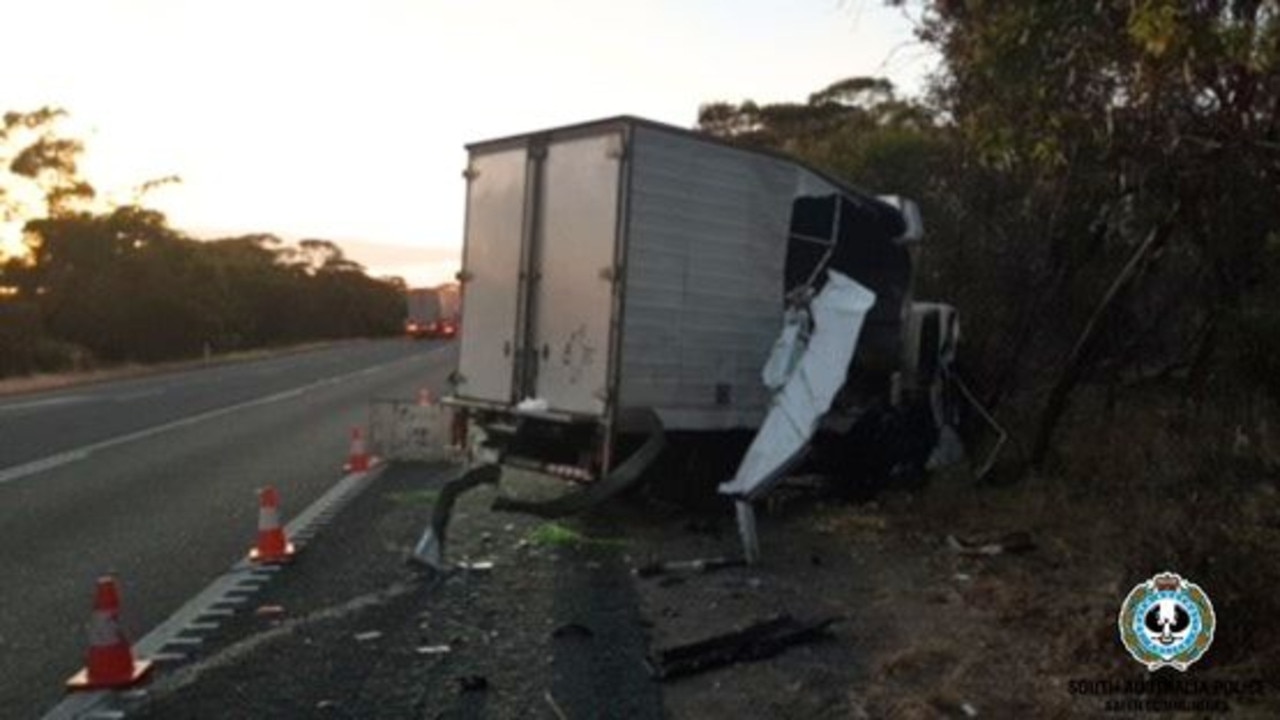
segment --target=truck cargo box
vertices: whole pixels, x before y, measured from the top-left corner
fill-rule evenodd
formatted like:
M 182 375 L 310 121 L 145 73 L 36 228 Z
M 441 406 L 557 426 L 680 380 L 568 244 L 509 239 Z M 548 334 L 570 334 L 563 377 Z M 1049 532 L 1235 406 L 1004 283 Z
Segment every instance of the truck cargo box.
M 899 361 L 901 325 L 909 298 L 911 269 L 908 224 L 900 210 L 795 160 L 630 116 L 470 144 L 464 254 L 460 277 L 467 317 L 462 333 L 454 403 L 494 411 L 522 410 L 547 420 L 600 424 L 611 437 L 614 420 L 633 407 L 653 410 L 667 430 L 714 430 L 758 427 L 768 407 L 769 396 L 760 374 L 782 323 L 786 294 L 802 286 L 821 286 L 827 269 L 836 269 L 876 292 L 859 351 L 861 362 L 890 367 Z

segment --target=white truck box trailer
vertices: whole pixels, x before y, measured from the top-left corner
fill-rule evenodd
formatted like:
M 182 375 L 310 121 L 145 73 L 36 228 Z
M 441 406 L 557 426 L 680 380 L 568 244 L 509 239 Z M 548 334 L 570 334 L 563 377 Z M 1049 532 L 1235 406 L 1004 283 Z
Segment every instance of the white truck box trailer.
M 900 331 L 908 309 L 911 271 L 908 218 L 897 208 L 795 160 L 637 118 L 619 117 L 468 145 L 466 222 L 461 281 L 466 312 L 452 402 L 502 426 L 501 416 L 590 427 L 597 452 L 575 464 L 595 463 L 595 472 L 610 465 L 614 438 L 634 409 L 652 412 L 668 431 L 703 431 L 758 427 L 769 407 L 770 394 L 759 378 L 782 323 L 788 293 L 823 283 L 825 269 L 838 269 L 877 293 L 858 354 L 870 366 L 894 366 L 900 358 Z
M 581 482 L 584 487 L 553 500 L 534 502 L 499 497 L 493 506 L 552 516 L 583 510 L 635 482 L 658 455 L 668 434 L 697 438 L 734 430 L 757 431 L 749 452 L 732 455 L 738 469 L 712 479 L 736 502 L 748 558 L 754 556 L 753 502 L 811 449 L 815 460 L 862 452 L 840 438 L 858 439 L 858 427 L 893 427 L 875 417 L 911 420 L 940 399 L 938 390 L 959 334 L 950 306 L 912 303 L 913 245 L 923 236 L 918 210 L 907 199 L 873 197 L 796 159 L 633 117 L 617 117 L 470 144 L 463 259 L 459 277 L 465 314 L 453 391 L 444 401 L 460 411 L 454 428 L 465 428 L 470 470 L 446 487 L 414 556 L 430 565 L 441 566 L 444 530 L 454 497 L 479 484 L 497 482 L 496 464 L 530 467 Z M 860 435 L 862 446 L 883 444 L 877 431 Z

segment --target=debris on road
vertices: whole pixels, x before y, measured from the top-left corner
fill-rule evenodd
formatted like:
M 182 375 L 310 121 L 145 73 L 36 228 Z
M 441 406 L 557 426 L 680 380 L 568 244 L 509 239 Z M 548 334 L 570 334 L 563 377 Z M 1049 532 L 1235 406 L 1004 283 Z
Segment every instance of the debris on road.
M 255 609 L 255 616 L 265 618 L 279 618 L 285 614 L 285 610 L 283 606 L 279 605 L 262 605 Z
M 475 692 L 484 691 L 489 688 L 489 683 L 486 677 L 482 675 L 468 675 L 458 677 L 457 681 L 459 688 L 462 692 Z
M 587 627 L 578 623 L 571 622 L 557 627 L 552 633 L 552 637 L 557 639 L 570 638 L 576 638 L 589 639 L 595 636 L 594 631 Z
M 956 554 L 976 556 L 991 556 L 1009 553 L 1015 554 L 1027 552 L 1035 549 L 1035 545 L 1028 532 L 1018 531 L 1005 534 L 996 540 L 988 541 L 979 541 L 965 540 L 949 534 L 945 540 L 949 549 Z
M 491 571 L 495 565 L 493 561 L 477 561 L 475 562 L 460 562 L 457 567 L 462 570 L 468 571 L 485 572 Z
M 549 689 L 544 695 L 545 700 L 552 711 L 559 720 L 569 720 L 567 715 L 556 701 Z
M 639 578 L 648 578 L 670 573 L 704 573 L 731 567 L 739 567 L 746 564 L 742 558 L 714 557 L 678 561 L 652 562 L 636 568 L 635 573 Z
M 809 622 L 798 621 L 786 613 L 752 624 L 742 629 L 714 636 L 698 641 L 657 651 L 647 659 L 651 673 L 657 679 L 666 680 L 702 672 L 714 668 L 741 662 L 751 662 L 775 656 L 790 646 L 813 641 L 829 635 L 829 627 L 840 619 L 835 617 Z
M 408 558 L 409 562 L 438 572 L 448 569 L 444 559 L 444 551 L 447 527 L 451 518 L 454 505 L 460 495 L 483 484 L 496 484 L 500 473 L 496 466 L 489 465 L 478 467 L 466 468 L 457 476 L 445 482 L 439 493 L 438 501 L 433 506 L 431 523 L 423 533 Z
M 452 647 L 447 644 L 441 644 L 437 645 L 427 645 L 415 647 L 415 652 L 420 655 L 442 655 L 450 653 L 452 651 Z
M 356 641 L 361 642 L 370 642 L 378 639 L 382 637 L 382 632 L 378 631 L 368 631 L 359 633 L 354 636 Z

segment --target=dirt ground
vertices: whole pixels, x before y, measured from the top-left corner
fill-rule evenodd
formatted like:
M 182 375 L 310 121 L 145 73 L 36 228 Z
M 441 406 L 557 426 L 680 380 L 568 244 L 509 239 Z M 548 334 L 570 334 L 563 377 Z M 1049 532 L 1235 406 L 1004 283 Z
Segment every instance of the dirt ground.
M 693 576 L 678 582 L 638 581 L 644 616 L 654 619 L 653 640 L 657 646 L 683 641 L 781 611 L 804 617 L 841 616 L 831 641 L 792 650 L 772 660 L 720 670 L 664 685 L 664 700 L 672 717 L 706 718 L 771 717 L 786 718 L 1020 718 L 1131 717 L 1107 710 L 1107 701 L 1128 698 L 1082 691 L 1096 681 L 1144 681 L 1149 672 L 1127 656 L 1115 630 L 1120 604 L 1131 587 L 1162 568 L 1134 576 L 1120 560 L 1124 531 L 1107 529 L 1108 508 L 1055 502 L 1053 490 L 1033 483 L 1006 489 L 976 486 L 962 473 L 951 473 L 915 493 L 891 492 L 858 507 L 801 496 L 761 517 L 764 565 Z M 1280 707 L 1265 657 L 1219 663 L 1240 653 L 1218 646 L 1191 673 L 1198 680 L 1263 681 L 1268 690 L 1228 699 L 1231 717 L 1277 717 Z M 644 523 L 626 530 L 657 556 L 722 553 L 737 541 L 729 519 L 690 535 L 688 521 L 674 516 L 659 524 Z M 972 544 L 998 540 L 1011 551 L 991 556 L 956 553 L 948 535 Z M 1233 608 L 1222 607 L 1220 617 L 1231 618 Z
M 407 717 L 931 718 L 1280 717 L 1274 673 L 1280 654 L 1270 645 L 1252 595 L 1231 590 L 1250 587 L 1224 547 L 1219 566 L 1164 567 L 1173 552 L 1144 561 L 1120 498 L 1051 479 L 1031 479 L 1005 488 L 975 483 L 962 469 L 937 475 L 921 490 L 890 490 L 869 503 L 851 504 L 826 497 L 809 483 L 778 492 L 760 513 L 761 565 L 642 577 L 636 570 L 653 562 L 733 555 L 740 547 L 729 511 L 694 512 L 636 495 L 581 519 L 553 523 L 487 510 L 497 490 L 484 487 L 459 501 L 450 533 L 451 561 L 493 563 L 438 576 L 411 569 L 403 560 L 431 512 L 440 471 L 406 465 L 387 473 L 310 545 L 306 557 L 267 586 L 251 607 L 276 610 L 244 613 L 210 639 L 199 661 L 164 672 L 148 692 L 135 697 L 130 717 Z M 1162 570 L 1184 571 L 1213 597 L 1221 626 L 1208 655 L 1184 675 L 1164 669 L 1154 677 L 1239 682 L 1234 694 L 1177 696 L 1205 711 L 1145 715 L 1119 703 L 1166 698 L 1106 691 L 1101 683 L 1144 682 L 1152 677 L 1123 651 L 1115 628 L 1120 604 L 1132 586 Z M 654 681 L 645 660 L 659 650 L 729 631 L 784 612 L 803 620 L 839 617 L 828 639 L 797 645 L 761 661 L 740 663 L 665 682 Z M 1230 488 L 1236 525 L 1280 534 L 1280 504 L 1273 479 Z M 525 495 L 542 487 L 508 477 L 500 491 Z M 975 556 L 955 550 L 993 541 L 1000 553 Z M 1256 560 L 1272 567 L 1274 554 Z

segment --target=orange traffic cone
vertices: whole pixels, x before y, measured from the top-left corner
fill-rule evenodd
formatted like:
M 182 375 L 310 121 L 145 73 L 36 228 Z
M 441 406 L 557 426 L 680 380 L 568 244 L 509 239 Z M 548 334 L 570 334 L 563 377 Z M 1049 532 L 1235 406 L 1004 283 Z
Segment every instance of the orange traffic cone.
M 361 429 L 358 427 L 352 428 L 351 437 L 350 453 L 348 461 L 343 468 L 345 472 L 364 472 L 369 470 L 370 466 L 370 458 L 367 452 Z
M 278 564 L 292 561 L 296 551 L 294 545 L 288 541 L 284 530 L 281 525 L 279 515 L 279 500 L 277 491 L 269 486 L 259 490 L 259 527 L 256 547 L 251 549 L 249 559 L 253 562 L 265 564 Z
M 152 662 L 134 659 L 130 645 L 118 626 L 120 601 L 114 577 L 108 576 L 98 578 L 89 630 L 90 644 L 87 655 L 86 667 L 66 682 L 67 689 L 78 691 L 126 687 L 138 684 L 151 669 Z

